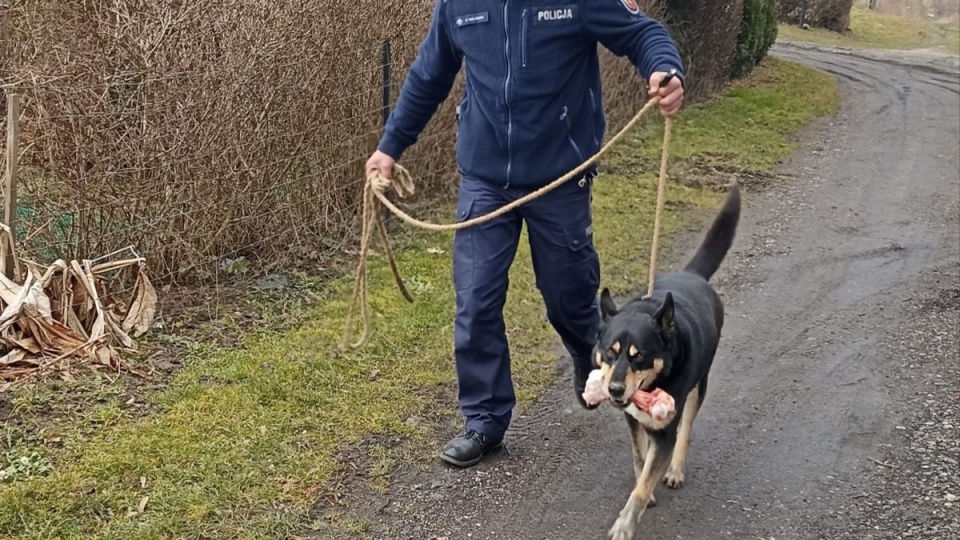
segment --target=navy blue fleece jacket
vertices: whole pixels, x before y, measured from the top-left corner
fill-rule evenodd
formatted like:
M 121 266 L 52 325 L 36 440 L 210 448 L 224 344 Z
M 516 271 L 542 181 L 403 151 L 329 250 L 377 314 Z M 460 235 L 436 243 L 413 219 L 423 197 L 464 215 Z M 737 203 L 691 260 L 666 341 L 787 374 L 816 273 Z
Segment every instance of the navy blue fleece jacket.
M 462 175 L 504 186 L 538 188 L 570 171 L 600 149 L 606 126 L 601 90 L 598 44 L 630 60 L 646 80 L 653 72 L 674 69 L 683 77 L 681 58 L 669 34 L 661 24 L 640 12 L 634 0 L 436 0 L 430 28 L 410 69 L 378 149 L 398 160 L 416 140 L 449 92 L 462 65 L 466 61 L 466 87 L 458 107 L 457 161 Z

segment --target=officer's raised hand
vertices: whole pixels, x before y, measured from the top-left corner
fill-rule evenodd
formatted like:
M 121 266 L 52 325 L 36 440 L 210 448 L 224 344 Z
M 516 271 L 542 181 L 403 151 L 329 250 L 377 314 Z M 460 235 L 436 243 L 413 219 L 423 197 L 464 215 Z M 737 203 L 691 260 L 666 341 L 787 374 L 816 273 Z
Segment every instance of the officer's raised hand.
M 662 84 L 663 80 L 669 74 L 666 72 L 655 72 L 650 76 L 649 83 L 649 93 L 650 97 L 658 96 L 661 98 L 659 105 L 662 116 L 667 117 L 673 117 L 683 104 L 684 92 L 683 85 L 679 77 L 675 76 L 671 77 L 666 84 Z
M 365 173 L 368 178 L 372 173 L 377 172 L 386 180 L 392 180 L 393 170 L 394 170 L 395 160 L 384 152 L 377 150 L 368 160 L 365 167 Z

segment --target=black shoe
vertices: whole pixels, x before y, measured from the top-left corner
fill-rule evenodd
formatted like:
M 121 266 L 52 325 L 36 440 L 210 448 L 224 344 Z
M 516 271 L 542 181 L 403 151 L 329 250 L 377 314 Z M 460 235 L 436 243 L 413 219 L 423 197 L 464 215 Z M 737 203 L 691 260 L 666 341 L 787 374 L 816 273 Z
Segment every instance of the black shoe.
M 503 439 L 494 439 L 472 430 L 468 429 L 448 442 L 440 456 L 443 461 L 459 467 L 470 467 L 480 462 L 484 456 L 501 448 Z
M 590 373 L 594 367 L 588 358 L 579 358 L 573 357 L 574 373 L 574 386 L 577 400 L 584 409 L 591 410 L 598 408 L 599 404 L 589 405 L 585 402 L 582 395 L 585 390 L 585 386 Z

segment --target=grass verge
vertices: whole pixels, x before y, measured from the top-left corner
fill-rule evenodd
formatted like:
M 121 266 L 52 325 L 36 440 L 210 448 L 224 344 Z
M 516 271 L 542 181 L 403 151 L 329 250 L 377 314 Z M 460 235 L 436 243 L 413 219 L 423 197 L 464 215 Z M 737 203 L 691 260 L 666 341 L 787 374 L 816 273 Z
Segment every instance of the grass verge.
M 912 19 L 877 13 L 862 6 L 854 6 L 851 12 L 850 32 L 840 33 L 822 29 L 803 30 L 794 25 L 779 25 L 779 37 L 795 41 L 802 41 L 824 45 L 857 48 L 913 49 L 934 48 L 955 54 L 960 54 L 960 26 L 954 23 L 943 23 L 922 19 Z
M 197 346 L 186 350 L 183 366 L 168 388 L 156 391 L 150 398 L 151 413 L 140 418 L 124 414 L 122 393 L 108 391 L 102 400 L 41 437 L 58 439 L 58 450 L 23 437 L 8 446 L 12 459 L 28 454 L 27 472 L 0 485 L 0 536 L 14 540 L 33 539 L 288 538 L 306 529 L 328 527 L 327 523 L 309 523 L 313 502 L 337 490 L 329 482 L 342 463 L 343 452 L 358 448 L 363 477 L 383 485 L 399 462 L 433 452 L 433 427 L 456 420 L 451 349 L 454 300 L 450 276 L 451 235 L 403 230 L 397 261 L 418 300 L 413 305 L 401 301 L 383 259 L 374 257 L 369 281 L 375 333 L 366 349 L 341 359 L 328 354 L 339 338 L 351 282 L 339 279 L 322 288 L 322 297 L 298 325 L 284 331 L 260 331 L 233 349 Z M 723 199 L 723 194 L 688 181 L 706 164 L 748 172 L 769 172 L 777 160 L 794 151 L 789 135 L 811 118 L 832 113 L 838 97 L 830 77 L 796 65 L 768 58 L 750 78 L 735 85 L 723 96 L 689 108 L 676 123 L 674 153 L 680 184 L 670 185 L 664 225 L 666 239 Z M 637 164 L 656 160 L 662 125 L 654 121 L 640 129 L 608 163 L 611 170 L 596 183 L 595 236 L 603 263 L 603 284 L 620 293 L 644 280 L 656 185 L 656 167 L 637 168 Z M 556 340 L 545 319 L 532 273 L 528 248 L 524 241 L 512 272 L 506 319 L 514 356 L 515 382 L 521 404 L 531 404 L 554 379 Z M 15 396 L 13 412 L 59 397 L 35 387 Z M 342 527 L 362 530 L 362 523 L 346 519 Z M 433 217 L 449 219 L 449 207 Z

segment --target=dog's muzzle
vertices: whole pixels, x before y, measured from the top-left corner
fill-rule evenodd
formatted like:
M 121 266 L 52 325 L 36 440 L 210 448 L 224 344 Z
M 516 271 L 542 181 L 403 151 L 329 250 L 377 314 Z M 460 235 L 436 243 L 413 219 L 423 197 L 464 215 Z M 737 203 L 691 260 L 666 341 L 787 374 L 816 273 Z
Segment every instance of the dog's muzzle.
M 623 400 L 626 392 L 626 387 L 624 383 L 611 382 L 608 386 L 608 392 L 612 399 L 617 400 Z

